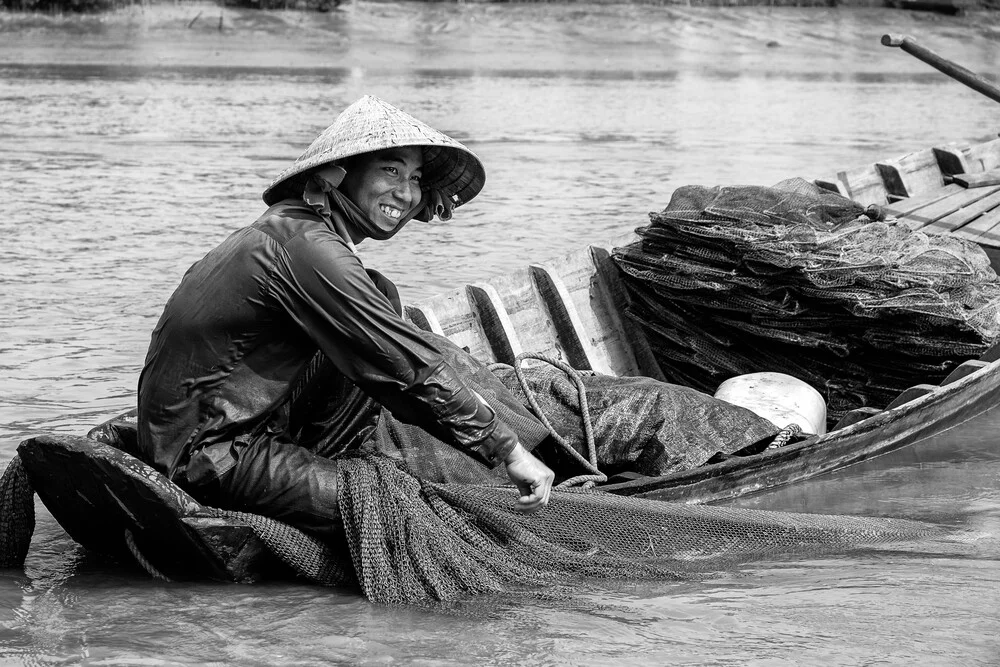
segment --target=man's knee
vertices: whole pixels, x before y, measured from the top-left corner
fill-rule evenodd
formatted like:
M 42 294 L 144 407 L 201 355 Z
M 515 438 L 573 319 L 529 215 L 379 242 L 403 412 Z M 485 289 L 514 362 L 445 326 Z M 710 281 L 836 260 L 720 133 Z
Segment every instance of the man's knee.
M 261 437 L 237 449 L 238 457 L 237 464 L 219 480 L 219 502 L 226 504 L 224 508 L 258 514 L 282 521 L 323 539 L 335 538 L 343 531 L 338 505 L 338 465 L 336 461 L 318 456 L 301 447 L 283 440 Z

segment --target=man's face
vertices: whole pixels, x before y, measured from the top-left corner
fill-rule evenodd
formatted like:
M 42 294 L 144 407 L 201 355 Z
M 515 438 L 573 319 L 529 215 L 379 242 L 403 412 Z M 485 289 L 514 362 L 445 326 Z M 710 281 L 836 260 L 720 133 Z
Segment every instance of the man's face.
M 399 231 L 417 210 L 421 202 L 420 180 L 422 175 L 423 153 L 419 147 L 398 147 L 362 155 L 350 160 L 346 176 L 338 188 L 362 210 L 376 227 L 384 232 L 387 238 Z

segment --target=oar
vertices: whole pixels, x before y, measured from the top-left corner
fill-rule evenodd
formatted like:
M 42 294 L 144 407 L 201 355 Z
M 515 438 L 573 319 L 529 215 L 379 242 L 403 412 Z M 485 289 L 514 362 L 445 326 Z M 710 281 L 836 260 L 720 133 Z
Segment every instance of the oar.
M 979 75 L 939 55 L 916 42 L 911 36 L 886 34 L 881 37 L 881 44 L 890 47 L 898 47 L 951 77 L 1000 103 L 1000 87 L 988 81 Z

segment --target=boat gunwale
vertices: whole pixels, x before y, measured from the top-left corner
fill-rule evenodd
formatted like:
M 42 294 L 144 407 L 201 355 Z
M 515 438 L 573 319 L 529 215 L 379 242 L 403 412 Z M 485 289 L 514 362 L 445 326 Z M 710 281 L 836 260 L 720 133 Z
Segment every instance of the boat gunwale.
M 723 478 L 733 473 L 755 469 L 767 470 L 769 464 L 782 459 L 796 459 L 835 443 L 852 442 L 887 426 L 904 422 L 915 415 L 922 415 L 931 407 L 971 395 L 971 401 L 960 403 L 966 407 L 986 402 L 983 397 L 1000 389 L 1000 360 L 995 360 L 965 376 L 945 384 L 937 385 L 936 389 L 893 408 L 884 409 L 871 416 L 847 426 L 782 447 L 743 457 L 733 457 L 724 461 L 658 477 L 646 477 L 597 487 L 606 492 L 627 495 L 662 495 L 669 489 L 680 490 L 706 480 Z M 995 407 L 998 402 L 993 400 L 955 423 L 939 428 L 934 428 L 946 422 L 946 418 L 924 422 L 918 418 L 912 420 L 913 424 L 931 432 L 887 446 L 853 450 L 853 458 L 810 473 L 802 479 L 811 478 L 856 464 L 911 445 L 949 430 L 978 417 Z M 801 479 L 788 480 L 754 489 L 733 489 L 741 493 L 718 494 L 710 498 L 684 500 L 689 503 L 710 502 L 747 495 L 756 491 L 775 488 Z M 983 383 L 989 383 L 988 391 L 981 391 Z

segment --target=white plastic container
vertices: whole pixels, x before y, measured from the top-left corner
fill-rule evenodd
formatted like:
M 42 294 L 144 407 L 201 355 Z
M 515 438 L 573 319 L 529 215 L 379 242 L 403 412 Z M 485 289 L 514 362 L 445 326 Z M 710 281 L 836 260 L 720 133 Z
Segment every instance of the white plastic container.
M 804 433 L 820 435 L 826 433 L 826 404 L 821 394 L 806 382 L 786 374 L 770 372 L 762 372 L 738 376 L 727 380 L 718 387 L 714 397 L 748 409 L 782 428 L 794 423 L 799 425 Z

